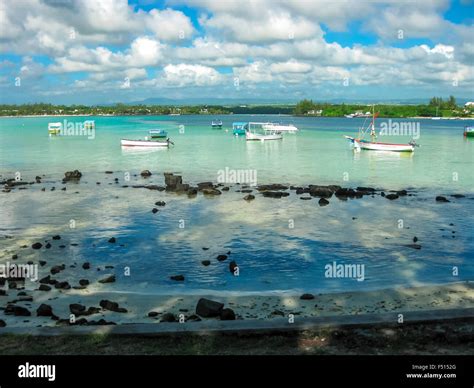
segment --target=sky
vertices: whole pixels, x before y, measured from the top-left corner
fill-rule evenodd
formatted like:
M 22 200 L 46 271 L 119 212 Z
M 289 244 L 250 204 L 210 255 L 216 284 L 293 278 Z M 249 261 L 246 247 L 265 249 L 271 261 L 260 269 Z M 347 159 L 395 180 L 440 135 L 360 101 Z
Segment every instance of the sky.
M 205 102 L 219 100 L 294 102 L 305 98 L 321 101 L 389 101 L 454 96 L 474 101 L 474 0 L 358 0 L 159 0 L 0 0 L 0 103 L 108 104 L 122 102 L 127 103 L 165 99 Z

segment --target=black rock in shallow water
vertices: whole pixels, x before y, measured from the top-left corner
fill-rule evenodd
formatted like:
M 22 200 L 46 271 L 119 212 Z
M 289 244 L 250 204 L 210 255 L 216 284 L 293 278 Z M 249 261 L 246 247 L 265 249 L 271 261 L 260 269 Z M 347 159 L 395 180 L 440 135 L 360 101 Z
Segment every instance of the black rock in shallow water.
M 158 206 L 162 207 L 166 205 L 167 204 L 163 201 L 158 201 L 154 204 L 157 206 Z
M 166 313 L 161 317 L 160 322 L 177 322 L 177 320 L 174 314 L 170 313 Z
M 313 300 L 315 298 L 313 294 L 306 293 L 300 296 L 301 301 L 302 300 Z
M 155 317 L 159 315 L 159 313 L 155 311 L 152 311 L 148 313 L 148 317 Z
M 392 200 L 398 199 L 400 197 L 396 194 L 388 194 L 384 197 L 387 199 Z
M 112 283 L 116 281 L 116 279 L 115 275 L 112 275 L 108 276 L 104 278 L 99 280 L 98 282 L 101 283 Z
M 82 176 L 82 174 L 80 171 L 76 170 L 72 171 L 68 171 L 65 173 L 65 177 L 63 178 L 63 182 L 73 181 L 77 181 L 76 182 L 80 180 Z
M 220 319 L 223 320 L 235 320 L 235 314 L 233 310 L 229 308 L 226 308 L 222 310 L 220 314 Z
M 65 264 L 61 264 L 63 265 L 59 265 L 53 266 L 50 270 L 51 274 L 53 274 L 53 275 L 58 273 L 65 269 Z
M 319 206 L 325 206 L 329 205 L 329 201 L 328 200 L 324 198 L 320 198 L 320 200 L 318 202 Z
M 413 241 L 415 244 L 418 240 L 419 239 L 415 236 L 413 239 Z
M 4 311 L 5 315 L 24 316 L 31 316 L 31 312 L 26 308 L 21 306 L 13 305 L 7 305 L 7 306 Z
M 211 300 L 205 298 L 201 298 L 198 302 L 196 308 L 196 314 L 203 317 L 215 317 L 219 316 L 222 310 L 223 310 L 224 304 Z
M 152 211 L 153 214 L 156 214 L 159 210 L 157 208 L 153 208 Z
M 128 311 L 124 308 L 119 307 L 118 303 L 107 300 L 101 300 L 99 304 L 102 308 L 108 310 L 121 313 L 125 313 Z
M 79 283 L 81 286 L 86 286 L 90 284 L 88 283 L 90 283 L 88 279 L 81 279 L 80 278 Z
M 5 327 L 6 326 L 6 322 L 5 321 L 0 319 L 0 327 Z
M 436 198 L 436 202 L 450 202 L 446 197 L 442 196 L 437 196 Z
M 60 240 L 61 239 L 60 235 L 56 235 L 51 237 L 53 238 L 51 239 L 56 240 Z
M 203 194 L 209 196 L 220 195 L 222 194 L 220 190 L 212 188 L 206 188 L 202 190 L 202 192 Z
M 115 243 L 116 242 L 116 238 L 115 237 L 111 237 L 108 241 L 110 243 Z
M 216 259 L 219 261 L 224 261 L 226 260 L 228 256 L 226 255 L 218 255 Z
M 85 262 L 82 266 L 82 268 L 86 270 L 90 269 L 90 264 L 89 262 Z
M 66 281 L 62 281 L 64 282 L 59 282 L 55 283 L 55 288 L 58 289 L 64 289 L 66 290 L 71 288 L 70 284 Z
M 148 177 L 152 175 L 152 173 L 148 170 L 144 170 L 139 174 L 143 177 Z
M 262 194 L 264 197 L 275 198 L 280 198 L 289 196 L 289 194 L 288 192 L 272 191 L 263 191 Z
M 418 249 L 417 250 L 421 249 L 421 245 L 417 244 L 413 243 L 415 244 L 408 244 L 404 246 L 406 246 L 414 249 Z
M 176 281 L 184 281 L 185 279 L 186 278 L 182 275 L 174 275 L 176 276 L 171 276 L 170 279 Z
M 53 311 L 51 306 L 46 304 L 41 304 L 36 311 L 38 317 L 39 316 L 54 316 Z
M 235 274 L 235 271 L 238 267 L 237 263 L 235 262 L 237 261 L 231 261 L 229 264 L 229 269 L 232 274 Z
M 200 262 L 205 266 L 209 266 L 211 263 L 211 261 L 209 260 L 204 260 Z
M 42 246 L 42 244 L 38 242 L 37 242 L 33 244 L 32 243 L 32 248 L 35 249 L 40 249 Z
M 45 284 L 40 284 L 39 288 L 37 289 L 40 291 L 50 291 L 51 289 L 51 287 Z
M 243 198 L 244 200 L 249 201 L 254 200 L 255 198 L 255 196 L 251 194 L 249 194 Z

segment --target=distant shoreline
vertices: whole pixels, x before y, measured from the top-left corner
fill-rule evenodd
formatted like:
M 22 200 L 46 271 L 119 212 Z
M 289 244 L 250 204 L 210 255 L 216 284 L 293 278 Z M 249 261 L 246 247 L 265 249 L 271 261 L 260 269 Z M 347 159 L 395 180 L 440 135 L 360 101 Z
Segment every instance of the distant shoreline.
M 147 116 L 153 117 L 156 116 L 168 116 L 172 117 L 189 116 L 206 116 L 210 117 L 227 116 L 232 116 L 236 115 L 241 116 L 281 116 L 290 117 L 313 118 L 344 118 L 351 119 L 344 116 L 327 116 L 305 115 L 281 114 L 272 114 L 264 113 L 266 114 L 251 113 L 233 114 L 223 113 L 214 115 L 208 114 L 182 114 L 178 115 L 160 114 L 82 114 L 53 114 L 31 115 L 0 115 L 0 118 L 25 118 L 58 117 L 124 117 Z M 410 119 L 423 120 L 432 120 L 432 117 L 415 116 L 411 117 L 389 116 L 378 116 L 378 118 Z M 474 116 L 472 117 L 458 117 L 454 118 L 450 117 L 441 117 L 439 120 L 445 121 L 474 120 Z M 365 118 L 364 116 L 359 118 Z

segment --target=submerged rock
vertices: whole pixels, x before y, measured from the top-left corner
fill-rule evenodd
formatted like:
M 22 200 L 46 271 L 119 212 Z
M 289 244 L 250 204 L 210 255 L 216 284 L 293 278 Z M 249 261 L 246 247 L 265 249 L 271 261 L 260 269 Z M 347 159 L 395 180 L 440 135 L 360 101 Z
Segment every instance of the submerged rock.
M 224 310 L 223 308 L 220 314 L 220 319 L 223 320 L 235 320 L 235 314 L 233 310 L 229 308 L 225 308 Z
M 226 255 L 218 255 L 216 259 L 221 262 L 226 260 L 228 256 Z
M 436 198 L 436 202 L 450 202 L 446 197 L 442 196 L 437 196 Z
M 184 281 L 185 279 L 186 278 L 182 275 L 173 275 L 175 276 L 171 276 L 170 279 L 176 281 Z
M 174 314 L 170 313 L 166 313 L 161 317 L 160 322 L 177 322 L 177 320 Z
M 300 296 L 301 301 L 302 300 L 311 300 L 315 299 L 314 295 L 312 294 L 306 293 Z
M 152 173 L 148 170 L 144 170 L 139 174 L 143 177 L 148 177 L 152 175 Z
M 112 275 L 108 276 L 104 278 L 99 280 L 98 282 L 101 283 L 112 283 L 116 281 L 116 277 L 115 275 Z
M 39 288 L 37 289 L 40 291 L 50 291 L 51 289 L 51 287 L 45 284 L 40 284 Z
M 64 282 L 59 282 L 55 283 L 55 288 L 58 289 L 64 289 L 66 290 L 71 288 L 70 284 L 66 281 L 62 281 Z
M 156 214 L 159 210 L 157 208 L 153 208 L 152 211 L 153 214 Z
M 223 310 L 224 304 L 211 300 L 205 298 L 201 298 L 198 302 L 196 308 L 196 314 L 202 317 L 215 317 L 220 316 L 221 311 Z
M 389 200 L 394 200 L 399 198 L 399 195 L 395 194 L 389 194 L 385 195 L 385 198 Z
M 235 274 L 235 271 L 238 267 L 237 263 L 234 260 L 229 263 L 229 269 L 232 274 Z
M 213 183 L 211 182 L 202 182 L 197 184 L 199 192 L 200 191 L 202 191 L 204 189 L 213 189 L 214 187 Z
M 108 241 L 110 243 L 115 243 L 116 242 L 116 238 L 115 237 L 111 237 Z
M 51 274 L 53 274 L 53 275 L 58 273 L 65 269 L 65 264 L 61 264 L 63 265 L 59 265 L 53 266 L 50 270 Z
M 200 262 L 205 266 L 209 266 L 211 263 L 211 261 L 209 260 L 204 260 Z
M 51 306 L 46 304 L 41 304 L 36 311 L 38 317 L 39 316 L 54 316 L 53 311 Z
M 275 198 L 280 198 L 289 196 L 289 194 L 288 192 L 272 191 L 263 191 L 262 194 L 264 197 Z
M 89 280 L 87 279 L 81 279 L 80 278 L 79 283 L 82 286 L 86 286 L 90 284 Z
M 120 307 L 119 307 L 118 303 L 107 300 L 101 300 L 99 304 L 103 309 L 121 313 L 126 313 L 127 311 L 127 309 Z
M 255 196 L 251 194 L 249 194 L 243 198 L 244 200 L 249 201 L 254 200 L 255 198 Z
M 320 198 L 320 200 L 318 202 L 319 206 L 324 206 L 329 205 L 329 201 L 328 200 L 324 198 Z
M 212 188 L 206 188 L 202 190 L 202 191 L 204 195 L 212 196 L 216 195 L 220 195 L 222 194 L 220 190 Z
M 89 262 L 85 262 L 82 266 L 82 268 L 86 270 L 90 269 L 90 264 Z
M 280 184 L 271 184 L 267 185 L 261 185 L 257 187 L 257 190 L 260 191 L 275 191 L 282 190 L 286 190 L 290 187 Z
M 421 245 L 413 243 L 414 244 L 408 244 L 404 246 L 419 250 L 420 248 L 421 250 Z
M 32 249 L 36 249 L 36 250 L 41 248 L 42 246 L 42 244 L 38 242 L 35 243 L 31 245 Z

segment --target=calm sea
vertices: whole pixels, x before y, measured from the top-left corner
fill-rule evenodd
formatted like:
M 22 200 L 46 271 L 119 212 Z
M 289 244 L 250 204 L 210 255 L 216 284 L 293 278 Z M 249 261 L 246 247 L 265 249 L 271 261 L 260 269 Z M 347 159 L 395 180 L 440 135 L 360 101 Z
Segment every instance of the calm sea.
M 474 140 L 462 138 L 463 127 L 474 122 L 453 120 L 392 120 L 392 124 L 406 122 L 413 126 L 419 147 L 413 155 L 369 152 L 354 153 L 342 135 L 355 135 L 365 119 L 299 118 L 284 116 L 233 116 L 222 116 L 223 130 L 211 130 L 210 121 L 215 117 L 197 116 L 95 117 L 96 129 L 93 138 L 82 136 L 47 137 L 47 124 L 53 121 L 81 122 L 86 118 L 74 117 L 48 118 L 0 118 L 0 174 L 4 180 L 20 173 L 23 180 L 32 181 L 36 175 L 44 175 L 43 183 L 0 195 L 0 236 L 9 235 L 14 239 L 0 239 L 1 261 L 17 252 L 22 260 L 44 259 L 49 262 L 70 264 L 88 261 L 96 265 L 113 265 L 118 278 L 115 290 L 159 293 L 208 291 L 217 292 L 269 292 L 285 290 L 341 291 L 474 280 L 474 245 L 472 237 L 474 228 Z M 250 203 L 243 201 L 237 186 L 217 198 L 194 198 L 130 187 L 142 184 L 163 184 L 163 172 L 179 172 L 186 182 L 216 181 L 221 169 L 256 171 L 258 183 L 313 184 L 337 184 L 343 186 L 370 186 L 386 190 L 411 189 L 415 195 L 391 201 L 378 196 L 344 202 L 332 197 L 328 206 L 319 208 L 317 199 L 303 201 L 293 193 L 290 197 L 279 199 L 258 197 Z M 285 134 L 282 141 L 249 143 L 232 135 L 232 121 L 277 121 L 295 124 L 301 131 L 296 134 Z M 169 149 L 153 151 L 123 151 L 120 146 L 120 138 L 142 138 L 153 128 L 166 129 L 175 145 Z M 325 265 L 334 264 L 364 264 L 364 280 L 325 277 Z M 18 247 L 49 238 L 58 233 L 67 247 L 62 249 L 54 241 L 52 249 L 35 251 Z M 79 184 L 67 184 L 67 191 L 60 191 L 64 171 L 79 169 L 84 174 Z M 450 198 L 450 203 L 435 203 L 435 195 L 465 194 L 466 198 Z M 378 141 L 407 142 L 412 136 L 380 136 Z M 239 277 L 231 275 L 228 263 L 234 259 L 240 267 Z M 156 215 L 150 211 L 159 199 L 167 203 Z M 187 280 L 178 284 L 168 277 L 182 273 Z M 417 236 L 421 250 L 405 247 Z M 146 180 L 138 174 L 146 168 L 154 174 Z M 216 255 L 230 253 L 227 261 L 217 262 Z M 84 277 L 76 270 L 70 270 L 69 277 Z M 118 239 L 116 245 L 106 242 L 112 235 Z M 130 276 L 124 276 L 123 267 L 130 267 Z M 211 266 L 203 266 L 200 261 L 210 259 Z M 114 174 L 103 174 L 110 169 Z

